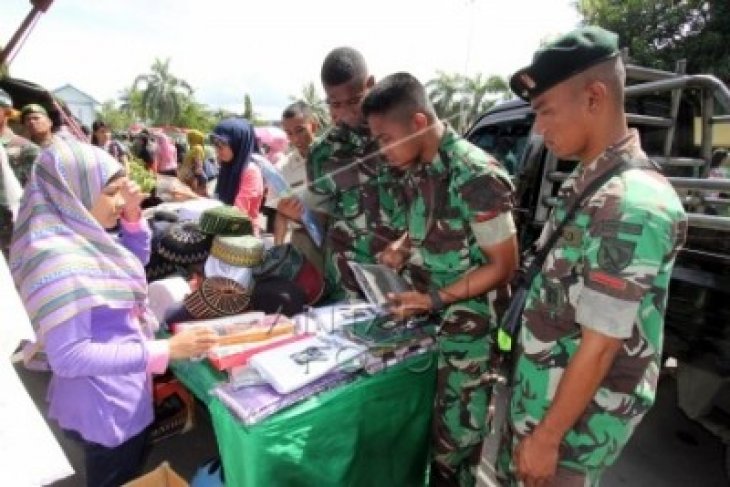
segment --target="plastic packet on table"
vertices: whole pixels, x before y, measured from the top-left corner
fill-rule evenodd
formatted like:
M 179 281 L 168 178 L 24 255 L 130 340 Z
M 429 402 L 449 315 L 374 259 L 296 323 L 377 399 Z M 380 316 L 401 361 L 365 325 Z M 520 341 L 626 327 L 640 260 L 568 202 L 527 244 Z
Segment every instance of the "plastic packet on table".
M 247 387 L 262 385 L 267 384 L 266 380 L 259 374 L 257 370 L 249 365 L 239 366 L 231 368 L 229 374 L 229 385 L 235 390 Z
M 360 302 L 355 303 L 338 303 L 333 305 L 314 308 L 308 308 L 302 313 L 293 317 L 295 323 L 299 332 L 312 332 L 317 331 L 325 333 L 330 333 L 342 330 L 343 327 L 359 322 L 370 321 L 376 318 L 379 314 L 379 310 L 374 306 L 368 303 Z

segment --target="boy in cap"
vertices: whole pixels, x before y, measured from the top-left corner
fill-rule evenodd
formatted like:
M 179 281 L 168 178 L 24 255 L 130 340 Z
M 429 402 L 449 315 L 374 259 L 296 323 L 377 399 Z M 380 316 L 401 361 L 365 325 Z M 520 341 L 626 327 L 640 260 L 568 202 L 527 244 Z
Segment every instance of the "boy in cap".
M 542 245 L 566 215 L 566 210 L 592 182 L 626 162 L 632 168 L 615 174 L 579 206 L 530 287 L 519 336 L 509 420 L 513 438 L 507 453 L 511 453 L 511 467 L 507 475 L 509 484 L 572 486 L 596 485 L 604 469 L 615 461 L 641 419 L 653 403 L 661 361 L 664 318 L 670 277 L 677 252 L 685 240 L 687 219 L 677 195 L 666 179 L 653 169 L 641 148 L 638 132 L 628 128 L 624 111 L 625 70 L 619 52 L 617 35 L 595 26 L 573 30 L 537 51 L 531 65 L 513 74 L 510 84 L 515 94 L 530 102 L 536 114 L 534 129 L 544 137 L 546 147 L 560 158 L 577 158 L 581 162 L 560 189 L 559 200 L 537 245 Z
M 6 253 L 9 248 L 12 233 L 13 219 L 6 187 L 6 182 L 13 175 L 23 187 L 27 182 L 34 162 L 38 156 L 39 150 L 37 146 L 26 139 L 14 133 L 9 125 L 9 121 L 13 114 L 12 102 L 9 96 L 4 90 L 0 90 L 0 145 L 4 152 L 3 156 L 7 156 L 7 161 L 12 173 L 4 176 L 0 168 L 0 250 Z
M 22 109 L 21 116 L 21 120 L 33 142 L 43 148 L 50 146 L 53 142 L 54 135 L 53 132 L 53 123 L 46 109 L 42 106 L 38 104 L 29 104 Z
M 9 122 L 14 112 L 11 99 L 4 90 L 0 90 L 0 142 L 7 152 L 10 164 L 20 184 L 24 186 L 28 179 L 33 164 L 39 152 L 39 148 L 28 140 L 14 133 L 10 127 Z

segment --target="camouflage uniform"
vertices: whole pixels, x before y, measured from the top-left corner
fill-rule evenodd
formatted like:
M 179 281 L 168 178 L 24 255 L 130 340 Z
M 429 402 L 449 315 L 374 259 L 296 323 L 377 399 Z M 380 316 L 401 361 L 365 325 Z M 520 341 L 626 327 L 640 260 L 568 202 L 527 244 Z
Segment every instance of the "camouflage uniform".
M 509 178 L 494 159 L 447 128 L 436 157 L 429 164 L 420 164 L 406 173 L 405 193 L 407 202 L 406 218 L 413 251 L 407 269 L 415 288 L 422 292 L 447 287 L 460 279 L 468 272 L 489 263 L 480 246 L 500 242 L 514 232 L 514 227 L 499 230 L 499 223 L 506 218 L 511 223 L 512 188 Z M 434 420 L 434 459 L 431 473 L 433 485 L 473 485 L 485 433 L 485 420 L 490 394 L 482 379 L 488 368 L 492 334 L 496 324 L 492 305 L 486 294 L 449 305 L 435 318 L 440 322 L 437 387 Z M 494 240 L 485 244 L 485 238 Z
M 330 129 L 311 146 L 307 167 L 310 192 L 320 200 L 316 209 L 327 214 L 330 220 L 325 243 L 325 298 L 336 299 L 357 295 L 359 288 L 347 263 L 350 259 L 360 263 L 374 263 L 377 255 L 386 245 L 400 236 L 404 228 L 403 208 L 397 197 L 398 177 L 383 160 L 378 151 L 378 147 L 366 128 L 354 129 L 342 126 L 337 126 Z
M 670 277 L 675 257 L 686 236 L 686 215 L 674 190 L 662 176 L 653 171 L 630 170 L 613 178 L 594 194 L 564 231 L 532 285 L 523 315 L 511 402 L 510 425 L 514 435 L 501 461 L 503 468 L 509 461 L 509 455 L 520 439 L 531 433 L 550 407 L 563 373 L 580 344 L 581 326 L 623 340 L 623 344 L 593 400 L 561 443 L 559 463 L 561 475 L 573 474 L 572 485 L 596 485 L 603 470 L 614 462 L 636 426 L 654 401 L 662 351 L 663 325 Z M 625 160 L 645 160 L 636 131 L 629 138 L 585 167 L 581 164 L 561 188 L 560 201 L 553 213 L 541 240 L 561 221 L 573 199 L 593 180 Z M 516 483 L 512 471 L 508 474 L 511 485 Z
M 4 133 L 0 134 L 0 143 L 7 153 L 9 164 L 22 187 L 25 186 L 29 178 L 33 164 L 39 153 L 39 149 L 36 145 L 24 138 L 16 135 L 12 131 L 8 130 Z M 5 189 L 0 178 L 0 249 L 6 252 L 9 247 L 12 231 L 12 216 L 8 207 L 5 193 Z
M 0 141 L 7 152 L 10 164 L 21 185 L 24 186 L 28 181 L 33 164 L 38 156 L 40 151 L 39 147 L 30 141 L 9 131 L 0 136 Z

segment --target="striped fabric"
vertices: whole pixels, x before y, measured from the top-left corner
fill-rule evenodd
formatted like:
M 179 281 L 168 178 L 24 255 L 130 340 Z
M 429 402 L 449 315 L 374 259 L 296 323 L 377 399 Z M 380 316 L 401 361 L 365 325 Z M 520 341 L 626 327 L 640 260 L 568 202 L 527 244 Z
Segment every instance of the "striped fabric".
M 12 274 L 41 343 L 45 332 L 84 311 L 100 305 L 120 309 L 146 310 L 147 285 L 143 265 L 131 252 L 117 243 L 114 236 L 106 231 L 89 212 L 110 178 L 122 169 L 121 165 L 109 154 L 98 148 L 69 139 L 60 140 L 41 153 L 22 198 L 14 232 L 10 260 Z

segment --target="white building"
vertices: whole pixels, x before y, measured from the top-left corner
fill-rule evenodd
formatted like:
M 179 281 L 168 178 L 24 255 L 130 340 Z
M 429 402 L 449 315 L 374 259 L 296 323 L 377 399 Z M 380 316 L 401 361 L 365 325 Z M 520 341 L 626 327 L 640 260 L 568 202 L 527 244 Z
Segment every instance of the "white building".
M 96 118 L 96 113 L 100 103 L 88 94 L 69 84 L 67 84 L 51 92 L 54 96 L 63 101 L 67 106 L 72 114 L 80 120 L 82 124 L 90 128 Z

